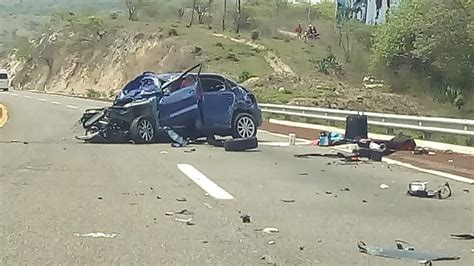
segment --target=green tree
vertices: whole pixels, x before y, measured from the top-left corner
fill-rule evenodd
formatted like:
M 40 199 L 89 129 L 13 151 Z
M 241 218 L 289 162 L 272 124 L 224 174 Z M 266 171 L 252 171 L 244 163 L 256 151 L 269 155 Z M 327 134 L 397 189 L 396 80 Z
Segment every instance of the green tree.
M 421 78 L 423 77 L 436 88 L 457 88 L 461 91 L 470 90 L 474 80 L 474 45 L 473 2 L 469 0 L 404 0 L 399 8 L 389 15 L 387 23 L 378 27 L 375 31 L 371 56 L 371 68 L 375 70 L 382 67 L 395 71 L 403 67 L 407 67 Z

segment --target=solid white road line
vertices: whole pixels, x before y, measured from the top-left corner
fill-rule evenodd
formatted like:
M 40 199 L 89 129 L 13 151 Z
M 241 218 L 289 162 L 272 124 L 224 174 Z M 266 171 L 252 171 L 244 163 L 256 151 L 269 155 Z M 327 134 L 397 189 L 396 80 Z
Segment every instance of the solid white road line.
M 234 197 L 230 194 L 224 190 L 211 180 L 204 175 L 191 165 L 187 164 L 178 164 L 177 166 L 179 170 L 187 176 L 211 196 L 217 199 L 228 200 L 234 199 Z
M 42 102 L 46 102 L 46 99 L 45 99 L 39 98 L 41 99 L 37 99 Z
M 32 97 L 30 96 L 24 96 L 24 98 L 28 99 L 32 99 Z
M 54 101 L 50 102 L 53 104 L 60 105 L 61 103 Z
M 73 109 L 78 109 L 78 107 L 72 105 L 68 105 L 65 107 Z

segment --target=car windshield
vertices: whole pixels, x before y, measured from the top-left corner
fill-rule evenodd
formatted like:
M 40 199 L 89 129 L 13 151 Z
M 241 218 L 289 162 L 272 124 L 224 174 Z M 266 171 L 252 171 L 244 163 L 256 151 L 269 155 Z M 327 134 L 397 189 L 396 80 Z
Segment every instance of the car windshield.
M 474 0 L 0 0 L 0 265 L 330 265 L 450 265 L 472 265 L 474 260 L 474 43 Z

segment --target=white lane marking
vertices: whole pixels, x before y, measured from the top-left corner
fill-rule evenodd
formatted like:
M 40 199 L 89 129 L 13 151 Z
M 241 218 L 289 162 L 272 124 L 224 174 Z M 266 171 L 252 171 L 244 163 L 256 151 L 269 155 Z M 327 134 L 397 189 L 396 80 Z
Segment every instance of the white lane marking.
M 28 99 L 32 99 L 32 97 L 30 96 L 24 96 L 24 98 Z
M 264 133 L 277 137 L 281 138 L 285 138 L 287 139 L 290 137 L 287 135 L 276 133 L 270 132 L 266 130 L 263 130 L 259 129 L 258 132 L 260 133 Z M 296 138 L 296 141 L 303 143 L 310 144 L 312 144 L 312 141 L 305 139 L 300 138 Z
M 46 99 L 45 99 L 39 98 L 41 99 L 37 99 L 42 102 L 46 102 Z
M 272 146 L 281 147 L 285 147 L 292 146 L 287 142 L 259 142 L 259 145 L 264 146 Z M 295 146 L 306 146 L 310 145 L 310 143 L 304 142 L 296 142 Z
M 54 101 L 50 102 L 53 104 L 60 105 L 61 103 Z
M 234 199 L 234 197 L 230 194 L 224 190 L 211 180 L 204 175 L 191 165 L 187 164 L 178 164 L 177 166 L 179 170 L 187 176 L 211 196 L 217 199 L 228 200 Z
M 18 94 L 14 93 L 11 93 L 12 96 L 18 97 Z
M 78 109 L 78 107 L 72 105 L 68 105 L 65 107 L 73 109 Z

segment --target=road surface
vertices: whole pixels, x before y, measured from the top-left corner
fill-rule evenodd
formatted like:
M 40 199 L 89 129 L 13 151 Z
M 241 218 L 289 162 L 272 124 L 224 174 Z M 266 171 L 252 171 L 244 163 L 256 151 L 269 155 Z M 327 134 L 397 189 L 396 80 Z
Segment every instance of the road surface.
M 439 184 L 446 180 L 406 169 L 379 163 L 352 165 L 333 164 L 334 159 L 323 158 L 299 159 L 292 156 L 297 153 L 320 152 L 321 148 L 309 146 L 279 146 L 285 139 L 266 133 L 260 133 L 261 146 L 257 152 L 227 153 L 222 149 L 205 145 L 174 149 L 168 144 L 138 145 L 129 144 L 111 145 L 84 144 L 74 140 L 73 126 L 85 108 L 101 106 L 107 103 L 59 96 L 14 91 L 0 94 L 0 100 L 9 110 L 9 120 L 0 133 L 0 264 L 132 264 L 185 264 L 253 265 L 257 264 L 386 265 L 417 265 L 417 262 L 374 257 L 359 253 L 355 242 L 362 240 L 371 245 L 388 246 L 399 238 L 421 249 L 444 252 L 463 257 L 460 261 L 438 263 L 444 265 L 469 265 L 473 261 L 472 242 L 450 239 L 449 235 L 455 233 L 473 233 L 473 190 L 465 184 L 450 181 L 454 194 L 449 200 L 422 199 L 405 196 L 407 185 L 412 180 L 426 180 Z M 279 228 L 279 233 L 267 234 L 260 230 L 269 227 Z M 251 223 L 242 223 L 242 215 L 250 215 Z M 379 189 L 380 184 L 387 184 L 389 189 Z M 175 214 L 183 209 L 185 214 Z M 471 193 L 463 192 L 467 187 Z

